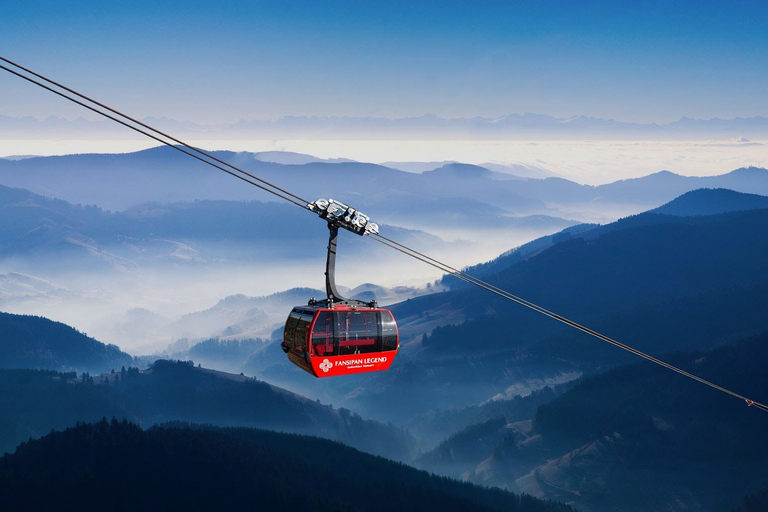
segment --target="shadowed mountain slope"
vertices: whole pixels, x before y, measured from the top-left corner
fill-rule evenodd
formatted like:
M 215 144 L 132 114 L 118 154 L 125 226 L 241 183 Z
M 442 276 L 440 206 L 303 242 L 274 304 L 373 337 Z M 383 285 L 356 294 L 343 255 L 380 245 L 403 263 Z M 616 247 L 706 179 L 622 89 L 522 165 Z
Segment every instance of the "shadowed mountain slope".
M 730 512 L 763 512 L 768 509 L 768 489 L 762 489 L 761 491 L 749 495 L 744 498 L 739 506 L 731 510 Z
M 768 197 L 725 189 L 698 189 L 686 193 L 659 207 L 649 211 L 649 213 L 678 216 L 713 215 L 724 213 L 768 208 Z M 580 224 L 564 229 L 558 233 L 540 238 L 513 249 L 493 260 L 468 267 L 465 271 L 472 276 L 483 278 L 501 271 L 517 262 L 531 257 L 556 244 L 574 238 L 588 238 L 596 236 L 604 231 L 603 227 L 595 224 Z M 450 276 L 443 278 L 443 283 L 455 287 L 466 287 L 466 283 Z
M 512 265 L 486 280 L 496 285 L 563 315 L 589 325 L 607 321 L 614 316 L 666 301 L 684 301 L 703 294 L 718 294 L 727 289 L 752 288 L 768 284 L 768 262 L 761 256 L 768 248 L 768 239 L 760 235 L 768 230 L 768 210 L 754 210 L 703 217 L 684 217 L 643 214 L 585 232 L 553 246 L 535 256 Z M 443 327 L 430 336 L 428 348 L 436 352 L 464 353 L 493 350 L 501 351 L 553 336 L 560 325 L 534 315 L 528 311 L 484 291 L 466 288 L 444 296 L 443 302 L 463 303 L 467 316 L 476 319 L 454 327 Z M 669 346 L 655 347 L 651 338 L 642 349 L 653 351 L 669 350 Z M 439 302 L 439 295 L 410 301 Z M 510 333 L 506 343 L 490 333 Z M 685 340 L 680 340 L 679 349 L 702 347 L 702 345 L 685 345 Z M 719 344 L 723 340 L 712 340 L 709 347 Z M 647 328 L 636 324 L 631 329 Z M 502 326 L 515 325 L 513 330 Z
M 246 426 L 300 433 L 337 440 L 367 452 L 379 454 L 398 460 L 410 460 L 414 442 L 408 433 L 395 427 L 366 420 L 348 410 L 332 408 L 254 379 L 195 367 L 183 362 L 161 361 L 154 362 L 152 369 L 142 372 L 134 368 L 96 377 L 27 370 L 0 370 L 0 410 L 4 411 L 0 424 L 0 451 L 12 450 L 20 441 L 71 425 L 78 420 L 95 421 L 104 416 L 128 418 L 144 426 L 169 421 L 188 421 L 227 426 Z
M 64 324 L 39 317 L 4 313 L 0 312 L 0 368 L 23 368 L 100 373 L 133 364 L 133 357 L 123 352 L 116 345 L 106 345 Z
M 564 501 L 586 511 L 680 511 L 685 510 L 720 511 L 736 504 L 741 497 L 760 488 L 768 477 L 764 462 L 768 456 L 768 439 L 763 434 L 768 425 L 768 415 L 734 398 L 644 361 L 584 379 L 568 392 L 539 408 L 532 431 L 509 431 L 504 440 L 486 453 L 488 458 L 469 472 L 471 480 Z M 768 393 L 763 371 L 768 362 L 768 335 L 763 335 L 703 354 L 679 354 L 665 357 L 669 362 L 706 379 L 765 403 Z

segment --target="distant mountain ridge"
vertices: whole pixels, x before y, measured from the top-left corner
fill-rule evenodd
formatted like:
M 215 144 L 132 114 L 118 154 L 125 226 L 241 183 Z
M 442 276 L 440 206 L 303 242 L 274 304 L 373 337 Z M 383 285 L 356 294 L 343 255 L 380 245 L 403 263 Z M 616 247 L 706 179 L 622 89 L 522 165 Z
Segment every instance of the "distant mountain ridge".
M 235 123 L 206 125 L 163 118 L 147 118 L 143 121 L 157 128 L 186 136 L 204 136 L 209 139 L 242 136 L 269 138 L 359 138 L 361 133 L 367 137 L 404 138 L 464 138 L 497 140 L 507 138 L 563 138 L 600 137 L 608 139 L 632 138 L 637 139 L 694 138 L 723 136 L 757 138 L 768 134 L 768 119 L 762 116 L 728 119 L 694 119 L 683 117 L 677 121 L 663 124 L 653 123 L 634 123 L 581 115 L 565 118 L 533 113 L 523 113 L 496 117 L 444 118 L 433 115 L 405 118 L 289 116 L 274 120 L 241 120 Z M 30 117 L 19 117 L 0 116 L 0 133 L 10 133 L 35 138 L 67 130 L 71 133 L 104 135 L 112 133 L 123 133 L 121 127 L 107 121 L 68 120 L 55 117 L 40 120 Z
M 684 216 L 701 215 L 714 215 L 727 212 L 768 208 L 768 197 L 762 195 L 741 193 L 726 189 L 699 189 L 682 195 L 674 200 L 651 211 L 660 214 Z
M 450 162 L 436 169 L 418 174 L 367 163 L 351 162 L 308 161 L 300 165 L 260 161 L 257 154 L 216 151 L 214 155 L 311 201 L 320 197 L 328 197 L 347 202 L 371 215 L 378 222 L 418 228 L 420 218 L 430 214 L 429 202 L 452 207 L 451 215 L 482 227 L 484 222 L 505 220 L 512 222 L 529 215 L 546 215 L 563 218 L 562 210 L 573 212 L 573 205 L 591 206 L 593 212 L 598 212 L 603 204 L 628 205 L 632 213 L 638 213 L 637 207 L 654 208 L 686 192 L 701 188 L 725 188 L 741 192 L 768 195 L 768 170 L 756 168 L 743 168 L 720 176 L 702 177 L 686 177 L 663 171 L 644 177 L 597 186 L 581 185 L 561 178 L 517 179 L 512 175 L 478 166 Z M 167 147 L 120 155 L 75 155 L 17 160 L 0 160 L 0 184 L 29 190 L 38 194 L 54 195 L 71 203 L 96 205 L 110 210 L 124 210 L 139 204 L 202 200 L 252 200 L 261 193 Z M 462 200 L 499 209 L 490 215 L 491 211 L 463 213 Z M 445 212 L 439 212 L 440 218 L 445 222 Z M 366 190 L 366 195 L 360 196 L 359 190 Z

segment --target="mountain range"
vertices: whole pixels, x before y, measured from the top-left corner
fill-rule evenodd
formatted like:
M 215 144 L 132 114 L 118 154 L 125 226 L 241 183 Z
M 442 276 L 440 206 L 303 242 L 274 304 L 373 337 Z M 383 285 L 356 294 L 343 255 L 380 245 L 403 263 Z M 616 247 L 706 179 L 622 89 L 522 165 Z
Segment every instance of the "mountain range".
M 306 222 L 311 217 L 288 204 L 233 200 L 253 197 L 249 189 L 166 147 L 123 155 L 75 155 L 0 162 L 0 182 L 36 189 L 0 188 L 0 306 L 9 311 L 31 313 L 66 320 L 110 343 L 129 343 L 136 353 L 160 350 L 180 338 L 201 339 L 238 333 L 243 337 L 268 337 L 281 315 L 267 313 L 268 319 L 216 323 L 209 329 L 191 329 L 193 317 L 180 318 L 233 295 L 259 296 L 298 286 L 319 286 L 327 233 L 321 223 Z M 667 172 L 597 187 L 587 186 L 557 178 L 524 179 L 482 167 L 449 162 L 419 174 L 357 162 L 322 161 L 296 154 L 271 153 L 265 154 L 220 152 L 215 154 L 277 183 L 287 183 L 301 195 L 335 195 L 371 214 L 388 237 L 457 266 L 476 263 L 539 237 L 557 233 L 581 220 L 610 219 L 619 211 L 632 213 L 655 207 L 695 187 L 709 186 L 768 193 L 768 171 L 750 167 L 712 178 L 688 178 Z M 339 256 L 340 284 L 344 284 L 344 269 L 352 269 L 358 282 L 371 281 L 370 267 L 382 275 L 398 275 L 402 285 L 412 276 L 423 283 L 431 272 L 416 262 L 397 261 L 385 247 L 348 236 L 342 239 Z M 157 297 L 153 282 L 192 302 L 170 310 L 164 300 L 157 303 L 117 301 L 115 297 Z M 207 297 L 208 291 L 221 288 L 218 296 Z M 410 295 L 390 294 L 392 302 Z M 298 231 L 303 242 L 299 248 L 295 242 Z M 309 282 L 310 268 L 318 278 Z
M 724 188 L 745 193 L 768 194 L 768 170 L 756 168 L 739 169 L 725 175 L 708 177 L 686 177 L 663 171 L 641 178 L 624 180 L 600 186 L 582 185 L 561 178 L 527 179 L 475 165 L 448 163 L 419 174 L 367 163 L 308 160 L 300 165 L 259 160 L 259 153 L 237 153 L 220 151 L 212 153 L 218 158 L 279 186 L 283 186 L 309 201 L 322 197 L 333 197 L 363 211 L 380 223 L 436 233 L 467 230 L 500 230 L 509 236 L 511 231 L 544 229 L 554 232 L 578 221 L 615 220 L 616 212 L 626 215 L 657 207 L 688 191 L 701 188 Z M 161 147 L 134 153 L 115 155 L 74 155 L 16 160 L 0 160 L 0 184 L 23 189 L 76 204 L 94 205 L 111 210 L 126 210 L 125 215 L 140 215 L 157 208 L 143 204 L 202 200 L 251 201 L 255 199 L 274 199 L 168 147 Z M 282 210 L 278 209 L 268 219 L 278 219 Z M 303 161 L 292 159 L 270 158 L 284 162 Z M 244 209 L 242 215 L 253 215 Z
M 726 188 L 742 192 L 763 193 L 768 189 L 764 169 L 744 169 L 720 176 L 695 178 L 679 176 L 666 171 L 639 178 L 598 186 L 579 185 L 561 178 L 523 179 L 508 172 L 493 171 L 485 167 L 454 162 L 436 163 L 434 168 L 418 173 L 406 172 L 380 165 L 349 161 L 321 160 L 306 155 L 290 154 L 291 158 L 270 158 L 264 162 L 262 153 L 214 151 L 213 155 L 271 182 L 285 186 L 308 200 L 330 196 L 360 207 L 378 203 L 375 198 L 383 194 L 386 198 L 399 191 L 399 197 L 418 196 L 425 200 L 432 198 L 464 198 L 486 203 L 514 214 L 550 212 L 543 203 L 563 204 L 596 201 L 619 203 L 631 200 L 636 204 L 668 201 L 687 191 L 699 188 Z M 127 154 L 100 154 L 26 158 L 21 160 L 0 160 L 0 183 L 6 186 L 21 188 L 74 203 L 94 205 L 113 210 L 123 210 L 142 203 L 201 199 L 250 200 L 255 198 L 253 190 L 170 148 L 165 146 Z M 360 205 L 360 188 L 367 191 Z
M 439 139 L 449 138 L 502 140 L 507 139 L 565 139 L 591 137 L 614 140 L 671 139 L 713 137 L 764 137 L 768 132 L 768 119 L 762 116 L 728 119 L 695 119 L 683 117 L 677 121 L 664 124 L 650 123 L 634 123 L 580 115 L 567 118 L 559 118 L 542 114 L 526 113 L 508 115 L 494 118 L 482 117 L 444 119 L 434 115 L 398 119 L 366 117 L 321 117 L 289 116 L 274 120 L 241 120 L 235 123 L 204 125 L 165 118 L 147 118 L 142 121 L 161 130 L 186 137 L 223 138 L 302 139 L 354 138 Z M 42 136 L 64 132 L 100 138 L 112 134 L 124 134 L 124 129 L 108 121 L 69 120 L 53 117 L 41 120 L 29 117 L 17 118 L 0 115 L 0 134 L 38 139 Z
M 30 265 L 11 270 L 55 282 L 56 273 L 40 274 L 33 269 L 53 265 L 52 270 L 65 271 L 73 256 L 87 255 L 95 269 L 110 267 L 124 273 L 143 265 L 205 266 L 220 268 L 222 263 L 259 261 L 262 268 L 272 262 L 306 255 L 293 244 L 297 229 L 321 259 L 326 233 L 321 224 L 309 222 L 307 214 L 287 204 L 253 202 L 253 198 L 273 199 L 167 147 L 119 155 L 77 155 L 0 161 L 0 184 L 33 192 L 3 189 L 3 230 L 16 251 L 48 249 L 61 252 L 62 257 L 40 263 L 26 254 L 17 263 Z M 310 200 L 331 196 L 363 211 L 382 226 L 382 233 L 412 247 L 460 266 L 473 264 L 540 237 L 550 235 L 581 222 L 605 222 L 658 207 L 684 193 L 698 188 L 723 188 L 746 193 L 768 194 L 768 170 L 750 167 L 713 177 L 684 177 L 668 172 L 597 186 L 583 185 L 559 178 L 525 179 L 479 166 L 451 163 L 418 174 L 367 163 L 307 160 L 302 164 L 274 163 L 302 161 L 295 153 L 286 159 L 252 153 L 215 152 L 216 156 Z M 382 262 L 378 244 L 352 244 L 352 255 L 345 248 L 340 255 L 362 256 L 374 263 Z
M 763 327 L 761 309 L 766 269 L 759 255 L 765 251 L 764 237 L 757 236 L 766 220 L 761 197 L 720 190 L 703 190 L 685 195 L 654 212 L 634 216 L 603 226 L 579 226 L 528 244 L 470 272 L 490 282 L 652 353 L 675 349 L 708 349 L 757 332 Z M 392 308 L 399 321 L 403 344 L 402 366 L 384 375 L 355 377 L 338 384 L 316 384 L 291 378 L 291 368 L 268 341 L 250 356 L 227 368 L 270 379 L 292 389 L 334 403 L 343 403 L 380 419 L 404 421 L 428 404 L 439 407 L 471 405 L 498 395 L 511 396 L 520 389 L 534 389 L 571 379 L 579 373 L 626 361 L 623 355 L 585 341 L 578 335 L 481 291 L 444 279 L 449 292 L 415 297 Z M 5 251 L 24 246 L 23 256 L 51 247 L 61 260 L 61 243 L 79 233 L 91 240 L 132 239 L 126 246 L 132 247 L 155 232 L 166 238 L 189 232 L 189 237 L 222 239 L 228 232 L 214 229 L 200 231 L 201 212 L 222 211 L 215 203 L 193 203 L 189 208 L 160 206 L 134 214 L 105 212 L 97 208 L 75 206 L 12 189 L 5 189 L 7 212 L 23 212 L 3 217 Z M 188 338 L 202 324 L 209 329 L 197 338 L 269 338 L 291 305 L 306 302 L 305 291 L 278 300 L 277 296 L 263 300 L 235 296 L 208 310 L 173 320 L 140 311 L 116 325 L 128 327 L 145 322 L 156 335 L 168 329 L 168 339 Z M 353 391 L 358 388 L 393 389 L 416 378 L 421 384 L 409 403 L 413 410 L 396 409 L 397 418 L 382 416 L 389 410 L 390 393 Z M 750 177 L 759 182 L 768 172 L 754 169 L 731 172 L 730 179 Z M 233 223 L 233 237 L 251 238 L 256 245 L 259 238 Z M 267 204 L 234 203 L 235 208 L 263 208 L 263 215 L 275 210 Z M 64 235 L 30 237 L 42 225 Z M 454 373 L 463 386 L 444 385 Z M 277 299 L 279 303 L 269 312 L 265 306 Z M 279 240 L 279 229 L 265 233 Z M 697 215 L 728 210 L 742 210 L 713 215 Z M 477 175 L 487 175 L 488 170 L 471 169 Z M 730 322 L 716 322 L 715 312 Z M 474 362 L 470 369 L 465 366 L 467 356 Z M 115 225 L 125 234 L 115 237 Z M 94 254 L 74 244 L 84 255 Z M 570 271 L 575 264 L 580 270 L 577 275 Z M 183 352 L 188 346 L 167 353 Z
M 3 410 L 14 411 L 0 425 L 9 446 L 79 420 L 96 421 L 102 416 L 127 417 L 145 426 L 172 420 L 274 428 L 318 435 L 401 460 L 452 476 L 572 503 L 581 510 L 725 510 L 766 485 L 762 465 L 768 449 L 760 433 L 766 428 L 760 412 L 737 400 L 645 362 L 637 363 L 628 355 L 492 295 L 446 277 L 432 292 L 391 306 L 400 326 L 402 349 L 390 371 L 325 381 L 314 379 L 292 366 L 278 347 L 278 339 L 259 341 L 208 340 L 183 350 L 230 362 L 239 360 L 241 375 L 197 368 L 190 362 L 157 361 L 148 372 L 132 368 L 97 376 L 22 370 L 1 370 Z M 577 226 L 526 244 L 470 271 L 492 283 L 707 379 L 763 402 L 768 324 L 763 313 L 768 302 L 768 266 L 764 260 L 768 212 L 762 197 L 725 190 L 696 190 L 653 210 L 608 224 Z M 190 325 L 197 321 L 248 325 L 249 310 L 257 320 L 262 299 L 235 296 L 189 318 Z M 369 284 L 357 293 L 376 293 L 379 289 Z M 409 431 L 372 420 L 408 425 Z

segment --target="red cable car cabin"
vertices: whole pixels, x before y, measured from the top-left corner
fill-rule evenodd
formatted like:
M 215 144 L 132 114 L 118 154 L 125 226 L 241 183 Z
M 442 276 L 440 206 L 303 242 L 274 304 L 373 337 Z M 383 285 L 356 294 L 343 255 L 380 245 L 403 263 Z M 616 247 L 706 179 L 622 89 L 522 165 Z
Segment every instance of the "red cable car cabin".
M 324 377 L 387 370 L 394 359 L 399 347 L 399 339 L 397 325 L 390 311 L 385 309 L 339 305 L 332 308 L 317 306 L 300 306 L 293 309 L 286 321 L 282 346 L 290 361 L 316 377 Z
M 290 361 L 316 377 L 325 377 L 388 370 L 399 348 L 399 337 L 396 323 L 390 311 L 378 308 L 375 301 L 368 302 L 342 298 L 335 286 L 335 264 L 338 230 L 342 227 L 359 235 L 378 233 L 378 225 L 370 222 L 368 217 L 338 201 L 320 199 L 306 206 L 328 222 L 329 234 L 326 265 L 326 299 L 319 301 L 311 298 L 307 305 L 293 308 L 285 324 L 282 348 L 287 354 Z

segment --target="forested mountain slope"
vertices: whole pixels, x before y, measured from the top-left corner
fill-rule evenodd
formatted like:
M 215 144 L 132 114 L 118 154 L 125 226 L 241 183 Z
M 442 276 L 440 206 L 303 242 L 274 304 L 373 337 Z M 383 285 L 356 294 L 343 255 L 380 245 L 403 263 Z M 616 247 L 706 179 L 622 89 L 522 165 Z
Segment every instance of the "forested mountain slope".
M 106 345 L 62 323 L 39 317 L 4 313 L 0 312 L 0 368 L 23 368 L 100 373 L 131 365 L 133 361 L 133 357 L 123 352 L 115 345 Z
M 713 215 L 733 211 L 738 211 L 768 208 L 768 197 L 762 195 L 743 193 L 727 189 L 699 189 L 682 195 L 672 201 L 653 210 L 656 213 L 685 216 L 696 215 Z
M 320 439 L 248 429 L 191 428 L 187 426 L 163 426 L 144 431 L 129 422 L 105 421 L 80 425 L 24 444 L 13 454 L 0 458 L 0 501 L 10 510 L 27 510 L 93 508 L 113 510 L 224 510 L 231 509 L 341 511 L 345 510 L 376 511 L 400 510 L 405 511 L 441 510 L 454 511 L 567 512 L 571 507 L 497 490 L 485 489 L 435 476 Z
M 410 460 L 415 444 L 411 436 L 404 430 L 364 419 L 348 410 L 329 407 L 254 379 L 195 367 L 185 362 L 161 361 L 154 362 L 150 370 L 142 372 L 135 368 L 99 376 L 92 376 L 28 370 L 0 370 L 0 410 L 4 411 L 0 423 L 0 451 L 11 451 L 20 441 L 72 425 L 76 421 L 95 421 L 104 416 L 127 418 L 146 426 L 167 421 L 188 421 L 226 426 L 248 426 L 306 434 L 337 440 L 362 450 L 400 460 Z
M 485 451 L 487 458 L 469 470 L 466 463 L 464 476 L 472 481 L 495 485 L 569 502 L 581 510 L 598 511 L 652 511 L 673 510 L 722 511 L 736 505 L 742 497 L 761 488 L 768 477 L 764 462 L 768 456 L 768 439 L 764 434 L 768 424 L 768 414 L 737 399 L 645 361 L 581 380 L 568 392 L 539 408 L 532 425 L 510 424 L 500 431 L 495 423 L 475 426 L 474 430 L 483 429 L 487 442 L 503 434 L 504 439 Z M 768 386 L 764 378 L 764 369 L 768 363 L 768 333 L 706 353 L 667 355 L 665 359 L 687 371 L 763 403 L 768 400 Z M 457 454 L 466 447 L 466 441 L 453 449 Z

